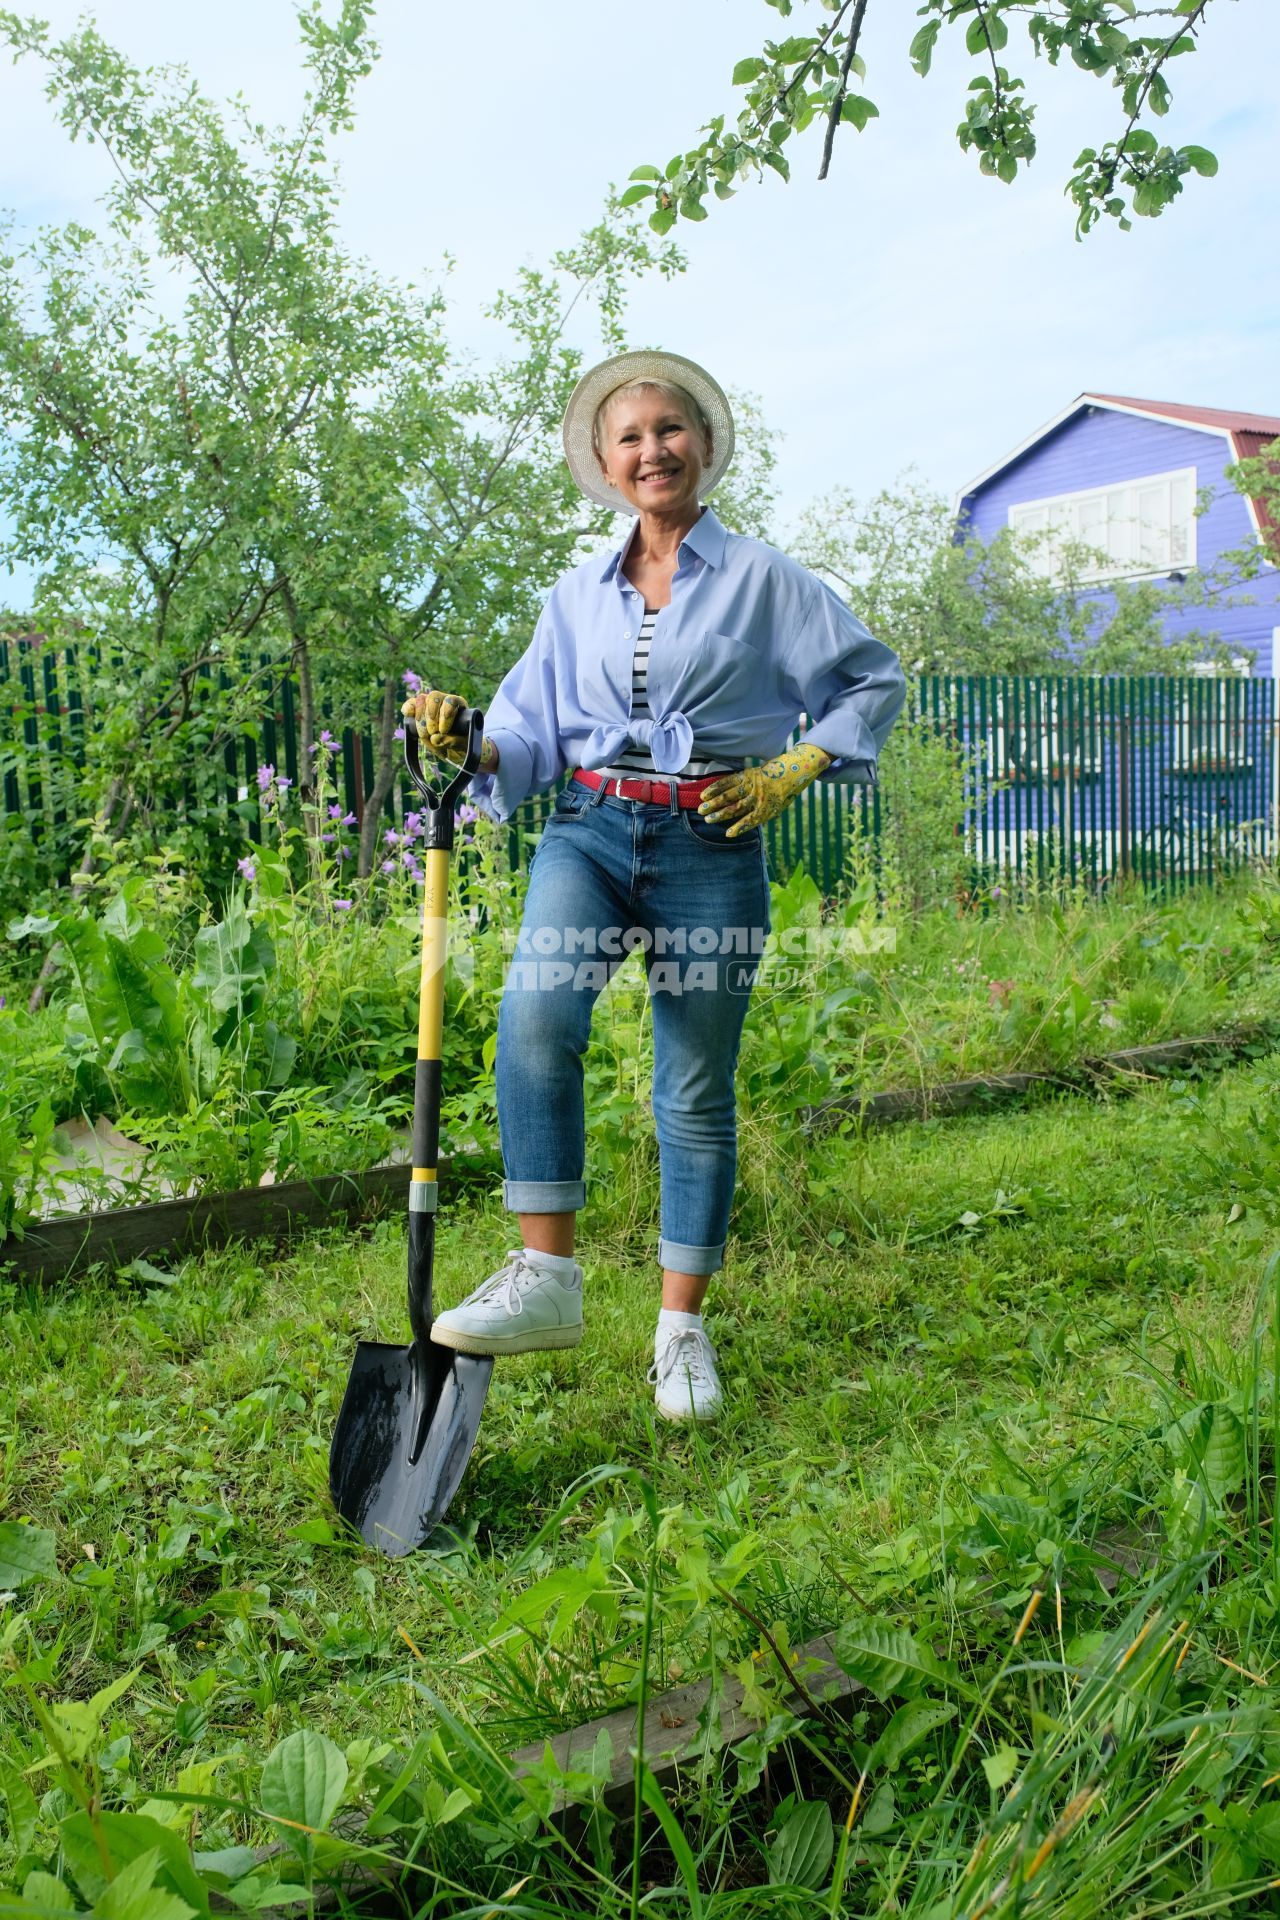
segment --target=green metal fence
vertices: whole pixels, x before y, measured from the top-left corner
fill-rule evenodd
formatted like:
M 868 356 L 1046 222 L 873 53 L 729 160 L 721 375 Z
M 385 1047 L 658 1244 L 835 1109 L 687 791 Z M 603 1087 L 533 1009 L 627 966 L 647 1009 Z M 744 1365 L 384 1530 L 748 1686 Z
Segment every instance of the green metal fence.
M 967 763 L 964 830 L 975 862 L 981 869 L 1044 875 L 1051 871 L 1098 886 L 1119 875 L 1174 888 L 1275 856 L 1278 743 L 1274 681 L 1239 676 L 1151 676 L 930 678 L 920 685 L 920 708 L 955 740 Z
M 957 770 L 955 830 L 976 875 L 1057 875 L 1095 887 L 1126 875 L 1153 886 L 1182 886 L 1249 863 L 1273 860 L 1280 793 L 1276 688 L 1270 678 L 1130 676 L 924 676 L 913 682 L 909 711 L 915 723 L 950 747 Z M 93 648 L 59 650 L 32 637 L 0 643 L 0 765 L 7 830 L 31 836 L 50 875 L 66 874 L 79 822 L 87 810 L 83 770 L 104 717 L 94 696 L 98 665 Z M 299 737 L 297 691 L 287 674 L 264 680 L 261 709 L 243 733 L 221 740 L 215 755 L 197 756 L 180 789 L 164 798 L 167 819 L 221 823 L 229 841 L 257 838 L 255 773 L 268 762 L 297 783 L 305 745 Z M 781 876 L 801 861 L 828 893 L 845 872 L 854 833 L 877 840 L 895 805 L 910 807 L 909 784 L 895 797 L 891 778 L 874 790 L 819 781 L 767 829 L 771 866 Z M 337 768 L 344 808 L 362 820 L 374 773 L 373 731 L 342 730 Z M 524 865 L 552 803 L 546 795 L 531 800 L 507 827 L 512 864 Z M 404 800 L 398 785 L 384 808 L 388 825 L 402 825 Z M 909 756 L 908 727 L 895 751 Z

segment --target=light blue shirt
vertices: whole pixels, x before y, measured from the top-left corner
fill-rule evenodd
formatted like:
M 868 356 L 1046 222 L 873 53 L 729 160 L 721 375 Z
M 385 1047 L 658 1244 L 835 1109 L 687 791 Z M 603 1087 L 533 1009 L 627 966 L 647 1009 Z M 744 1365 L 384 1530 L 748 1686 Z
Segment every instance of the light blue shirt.
M 834 757 L 822 777 L 857 783 L 874 781 L 879 751 L 905 699 L 905 680 L 896 654 L 871 636 L 835 593 L 799 564 L 766 543 L 728 532 L 708 506 L 680 544 L 669 605 L 658 613 L 649 660 L 649 718 L 631 717 L 633 648 L 645 607 L 621 568 L 635 528 L 619 549 L 581 564 L 555 584 L 528 647 L 501 682 L 486 713 L 485 731 L 499 750 L 498 772 L 475 777 L 471 790 L 484 809 L 504 821 L 533 793 L 547 789 L 568 769 L 606 767 L 631 744 L 649 750 L 660 773 L 675 774 L 686 766 L 696 739 L 699 757 L 764 761 L 783 750 L 802 712 L 810 720 L 803 738 Z

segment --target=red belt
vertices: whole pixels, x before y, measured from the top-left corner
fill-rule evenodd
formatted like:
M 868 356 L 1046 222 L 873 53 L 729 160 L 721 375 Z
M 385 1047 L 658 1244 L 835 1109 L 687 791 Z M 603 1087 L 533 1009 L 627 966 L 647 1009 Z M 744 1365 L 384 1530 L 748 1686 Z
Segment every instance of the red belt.
M 577 769 L 572 776 L 575 781 L 597 790 L 603 786 L 620 798 L 670 806 L 671 782 L 664 780 L 630 779 L 604 775 L 595 771 Z M 695 809 L 705 790 L 717 780 L 727 776 L 714 774 L 692 781 L 675 783 L 676 803 L 680 809 Z

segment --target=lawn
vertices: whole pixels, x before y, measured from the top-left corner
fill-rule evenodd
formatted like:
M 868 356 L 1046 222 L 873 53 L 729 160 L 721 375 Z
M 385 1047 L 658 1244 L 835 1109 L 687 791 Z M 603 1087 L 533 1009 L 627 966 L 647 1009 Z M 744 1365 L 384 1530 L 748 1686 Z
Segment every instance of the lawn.
M 0 1614 L 7 1678 L 0 1705 L 9 1869 L 33 1913 L 79 1893 L 124 1920 L 128 1898 L 195 1905 L 215 1886 L 246 1908 L 300 1899 L 343 1850 L 263 1817 L 377 1807 L 374 1845 L 424 1862 L 415 1901 L 423 1911 L 601 1912 L 706 1910 L 933 1914 L 1263 1911 L 1280 1858 L 1273 1495 L 1276 1354 L 1267 1261 L 1277 1231 L 1275 1066 L 1261 1059 L 1206 1083 L 1161 1085 L 1110 1105 L 1068 1098 L 1010 1115 L 805 1139 L 748 1113 L 730 1262 L 707 1308 L 729 1390 L 726 1417 L 705 1435 L 655 1427 L 645 1376 L 656 1306 L 651 1168 L 637 1149 L 583 1218 L 588 1334 L 579 1350 L 499 1364 L 476 1450 L 441 1550 L 389 1564 L 338 1537 L 326 1495 L 327 1444 L 357 1336 L 403 1337 L 403 1228 L 393 1219 L 358 1237 L 316 1236 L 279 1257 L 253 1249 L 86 1282 L 60 1293 L 0 1292 L 7 1360 L 0 1400 L 0 1515 L 52 1533 L 57 1557 Z M 737 1670 L 769 1727 L 738 1760 L 708 1765 L 647 1823 L 633 1884 L 630 1841 L 598 1817 L 576 1852 L 547 1825 L 555 1770 L 516 1789 L 494 1757 L 636 1697 L 648 1643 L 647 1686 Z M 842 1730 L 799 1728 L 779 1707 L 763 1625 L 782 1648 L 840 1626 L 845 1666 L 868 1685 L 867 1710 Z M 445 1305 L 500 1261 L 511 1228 L 486 1191 L 446 1193 L 436 1272 Z M 107 1833 L 134 1880 L 109 1890 L 93 1831 L 107 1809 L 143 1809 L 155 1826 Z M 1095 1543 L 1119 1531 L 1141 1551 L 1111 1597 L 1099 1581 Z M 285 1832 L 287 1866 L 256 1870 L 240 1848 Z M 127 1681 L 87 1725 L 53 1708 Z M 202 1877 L 169 1863 L 164 1833 L 195 1841 Z M 326 1791 L 289 1798 L 303 1760 Z M 598 1785 L 582 1776 L 568 1790 L 589 1808 Z

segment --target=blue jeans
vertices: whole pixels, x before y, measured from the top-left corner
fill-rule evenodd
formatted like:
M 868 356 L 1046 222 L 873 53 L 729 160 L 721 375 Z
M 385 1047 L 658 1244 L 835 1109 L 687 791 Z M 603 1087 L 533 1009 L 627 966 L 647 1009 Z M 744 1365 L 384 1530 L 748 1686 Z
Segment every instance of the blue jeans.
M 595 1001 L 608 980 L 637 946 L 643 950 L 654 1024 L 653 1109 L 660 1155 L 662 1267 L 705 1276 L 721 1267 L 736 1170 L 735 1071 L 743 1022 L 770 918 L 762 831 L 753 828 L 734 839 L 690 810 L 625 799 L 572 782 L 558 797 L 531 864 L 522 926 L 500 1005 L 496 1061 L 497 1101 L 505 1171 L 504 1204 L 515 1212 L 574 1212 L 586 1203 L 583 1065 Z

